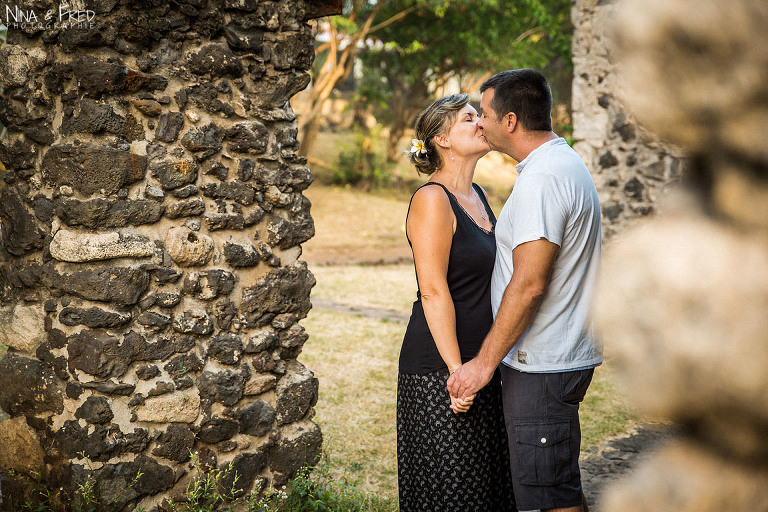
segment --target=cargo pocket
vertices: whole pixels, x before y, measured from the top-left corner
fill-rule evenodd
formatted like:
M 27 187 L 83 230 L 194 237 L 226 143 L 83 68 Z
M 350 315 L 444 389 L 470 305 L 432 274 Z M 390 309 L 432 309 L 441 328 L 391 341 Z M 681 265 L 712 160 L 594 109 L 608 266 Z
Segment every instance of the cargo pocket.
M 518 464 L 518 480 L 524 485 L 553 486 L 570 480 L 572 474 L 570 456 L 570 420 L 564 420 L 553 423 L 543 424 L 516 424 L 515 429 Z

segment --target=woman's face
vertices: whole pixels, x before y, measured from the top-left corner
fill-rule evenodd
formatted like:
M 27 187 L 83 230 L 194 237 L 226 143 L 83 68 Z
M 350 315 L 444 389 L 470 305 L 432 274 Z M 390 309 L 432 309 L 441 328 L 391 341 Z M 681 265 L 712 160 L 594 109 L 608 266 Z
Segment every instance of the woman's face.
M 467 156 L 479 154 L 482 156 L 490 151 L 490 147 L 485 139 L 483 135 L 482 130 L 478 129 L 478 115 L 476 110 L 470 105 L 465 105 L 459 112 L 455 123 L 449 130 L 447 134 L 453 154 Z

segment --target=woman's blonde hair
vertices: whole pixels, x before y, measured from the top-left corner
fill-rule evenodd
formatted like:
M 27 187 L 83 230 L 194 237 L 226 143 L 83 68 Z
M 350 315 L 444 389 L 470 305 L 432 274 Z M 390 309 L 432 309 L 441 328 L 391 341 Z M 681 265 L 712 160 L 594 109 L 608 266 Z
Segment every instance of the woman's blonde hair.
M 469 103 L 469 94 L 454 94 L 440 98 L 427 107 L 417 118 L 415 124 L 415 136 L 424 142 L 425 153 L 411 153 L 409 158 L 419 173 L 430 175 L 442 168 L 443 162 L 438 152 L 434 141 L 434 137 L 449 130 L 457 118 L 459 111 Z

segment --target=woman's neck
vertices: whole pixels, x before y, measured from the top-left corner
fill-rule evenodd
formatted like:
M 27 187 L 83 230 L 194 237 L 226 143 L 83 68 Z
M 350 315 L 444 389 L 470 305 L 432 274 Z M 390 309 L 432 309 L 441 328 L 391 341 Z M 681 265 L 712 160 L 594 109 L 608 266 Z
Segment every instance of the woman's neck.
M 463 159 L 446 160 L 442 168 L 432 175 L 430 180 L 441 183 L 453 192 L 466 196 L 472 195 L 472 185 L 475 169 L 479 158 Z

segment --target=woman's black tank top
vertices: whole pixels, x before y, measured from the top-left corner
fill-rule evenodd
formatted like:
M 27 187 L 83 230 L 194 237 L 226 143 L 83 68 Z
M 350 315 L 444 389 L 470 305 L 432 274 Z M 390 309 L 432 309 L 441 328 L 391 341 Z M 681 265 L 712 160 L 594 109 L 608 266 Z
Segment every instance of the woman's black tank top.
M 429 182 L 422 186 L 437 185 L 445 190 L 456 218 L 456 230 L 452 239 L 447 272 L 447 283 L 454 305 L 456 317 L 456 331 L 462 362 L 472 359 L 478 352 L 493 323 L 490 294 L 491 278 L 495 261 L 496 245 L 493 230 L 489 232 L 480 227 L 465 211 L 454 196 L 441 183 Z M 447 369 L 439 353 L 429 329 L 422 306 L 419 289 L 404 337 L 399 360 L 399 372 L 422 374 Z M 473 187 L 480 197 L 492 223 L 495 227 L 496 219 L 480 187 L 473 183 Z

